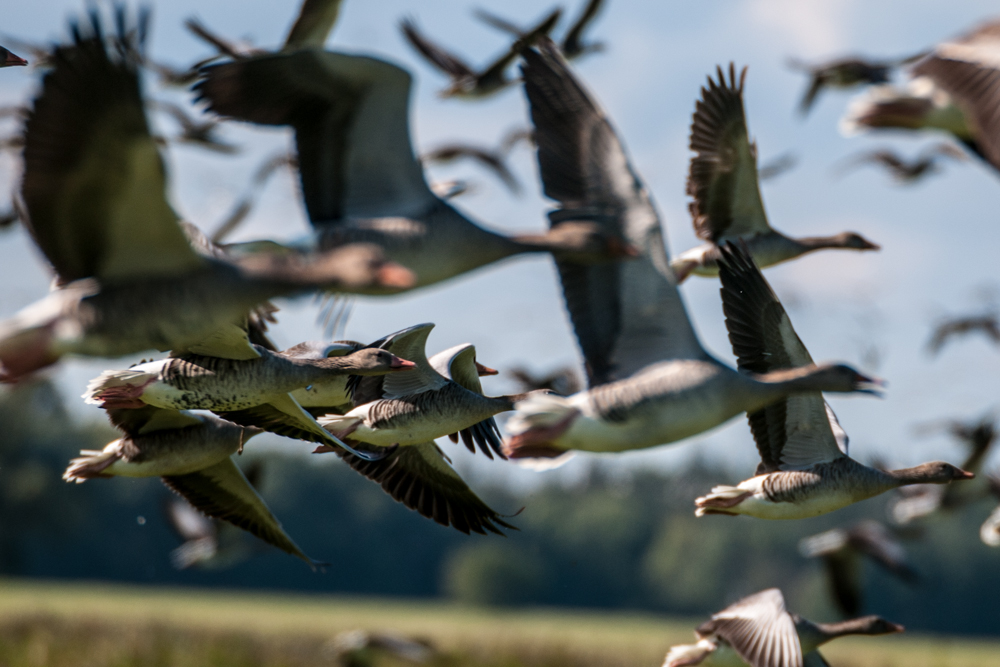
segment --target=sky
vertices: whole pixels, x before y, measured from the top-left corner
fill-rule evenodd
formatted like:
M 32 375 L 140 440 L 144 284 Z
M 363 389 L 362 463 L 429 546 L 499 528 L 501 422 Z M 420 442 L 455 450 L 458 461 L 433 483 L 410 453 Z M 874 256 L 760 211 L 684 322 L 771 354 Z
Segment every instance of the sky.
M 942 435 L 916 435 L 914 425 L 945 417 L 975 417 L 998 405 L 1000 353 L 978 337 L 960 341 L 932 360 L 924 350 L 933 322 L 942 315 L 980 312 L 1000 299 L 997 275 L 999 177 L 977 161 L 951 165 L 919 186 L 900 186 L 872 167 L 836 177 L 836 167 L 857 151 L 892 145 L 910 156 L 940 137 L 895 135 L 844 137 L 837 124 L 853 93 L 823 93 L 807 120 L 795 113 L 807 81 L 785 63 L 792 56 L 811 61 L 854 53 L 880 57 L 906 56 L 966 30 L 996 11 L 994 3 L 979 1 L 739 0 L 693 3 L 610 0 L 589 35 L 607 44 L 606 50 L 577 62 L 573 70 L 606 111 L 659 209 L 672 256 L 696 245 L 683 187 L 690 158 L 686 140 L 699 88 L 718 65 L 748 66 L 744 104 L 762 162 L 792 151 L 800 164 L 792 171 L 762 186 L 765 206 L 773 227 L 795 237 L 855 231 L 884 246 L 880 253 L 825 251 L 764 271 L 785 304 L 798 333 L 816 360 L 843 360 L 889 381 L 886 399 L 828 397 L 851 439 L 851 454 L 862 460 L 877 456 L 898 467 L 932 459 L 962 461 L 962 450 Z M 480 361 L 503 371 L 521 365 L 541 371 L 564 365 L 582 367 L 549 257 L 514 258 L 436 286 L 396 297 L 358 299 L 343 336 L 365 342 L 421 321 L 438 324 L 427 345 L 429 354 L 463 342 L 475 343 Z M 408 47 L 397 28 L 402 17 L 413 17 L 426 33 L 478 66 L 505 49 L 505 37 L 473 19 L 476 4 L 528 24 L 550 8 L 527 0 L 347 1 L 326 48 L 381 57 L 406 67 L 414 76 L 410 124 L 418 153 L 455 139 L 492 145 L 510 129 L 528 125 L 524 94 L 517 85 L 486 101 L 441 100 L 436 94 L 447 82 Z M 230 124 L 221 135 L 243 148 L 235 158 L 178 145 L 167 151 L 171 202 L 185 218 L 210 231 L 244 190 L 260 159 L 289 146 L 289 132 Z M 151 54 L 161 61 L 184 66 L 211 53 L 181 26 L 192 15 L 219 33 L 270 48 L 281 43 L 297 11 L 297 1 L 216 0 L 154 2 Z M 533 152 L 523 144 L 512 154 L 512 167 L 526 191 L 517 198 L 476 166 L 465 164 L 429 169 L 431 179 L 465 178 L 475 190 L 452 201 L 477 222 L 504 231 L 543 229 L 552 204 L 542 197 Z M 698 457 L 730 467 L 734 475 L 751 476 L 757 455 L 744 418 L 682 443 L 621 455 L 582 455 L 554 474 L 570 480 L 595 464 L 614 470 L 677 467 Z M 50 275 L 22 228 L 0 234 L 0 318 L 45 295 Z M 253 215 L 231 239 L 296 238 L 308 230 L 294 177 L 284 171 L 265 187 Z M 36 0 L 5 7 L 2 34 L 33 41 L 65 39 L 67 18 L 83 10 L 79 0 Z M 724 327 L 717 281 L 694 277 L 680 290 L 705 348 L 727 363 L 734 363 Z M 316 301 L 284 302 L 274 337 L 281 347 L 322 336 Z M 69 360 L 53 372 L 77 414 L 99 420 L 100 413 L 77 398 L 89 379 L 110 365 L 101 360 Z M 509 464 L 485 463 L 446 443 L 459 468 L 497 480 L 528 484 L 540 476 Z M 22 104 L 31 98 L 40 72 L 18 67 L 0 71 L 0 104 Z M 16 159 L 0 156 L 0 184 L 17 188 Z M 511 393 L 516 387 L 502 374 L 483 383 L 488 394 Z M 146 92 L 160 99 L 189 100 L 187 92 L 161 89 L 150 79 Z M 270 446 L 306 452 L 311 446 L 274 437 Z M 176 129 L 167 118 L 155 117 L 155 126 L 169 135 Z M 581 1 L 563 11 L 574 17 Z

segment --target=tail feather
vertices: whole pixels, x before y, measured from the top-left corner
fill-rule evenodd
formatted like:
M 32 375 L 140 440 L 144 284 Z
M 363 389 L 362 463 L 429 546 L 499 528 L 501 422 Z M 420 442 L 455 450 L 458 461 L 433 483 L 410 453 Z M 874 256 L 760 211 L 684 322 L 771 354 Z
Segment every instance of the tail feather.
M 81 483 L 88 479 L 111 476 L 102 472 L 122 458 L 119 449 L 116 445 L 121 441 L 116 441 L 103 450 L 81 450 L 80 457 L 72 459 L 62 477 L 65 481 Z
M 703 516 L 709 514 L 731 514 L 735 512 L 725 511 L 736 506 L 752 493 L 735 486 L 722 485 L 713 487 L 710 494 L 695 499 L 696 511 L 696 516 Z
M 332 414 L 328 414 L 317 418 L 317 422 L 325 429 L 339 438 L 343 438 L 349 435 L 361 424 L 361 420 L 357 416 L 353 416 Z
M 146 387 L 156 379 L 157 374 L 133 369 L 105 371 L 89 383 L 83 397 L 88 404 L 95 404 L 105 407 L 141 407 L 142 403 L 139 399 Z
M 556 467 L 567 461 L 566 448 L 557 445 L 558 439 L 571 425 L 580 412 L 569 399 L 552 393 L 532 392 L 527 398 L 515 404 L 515 415 L 506 423 L 511 435 L 504 444 L 504 454 L 512 459 L 562 459 L 558 464 L 548 463 L 547 468 Z
M 515 404 L 515 413 L 507 423 L 507 428 L 513 435 L 517 435 L 535 427 L 545 427 L 555 425 L 577 410 L 570 402 L 568 398 L 551 393 L 533 392 L 526 398 Z

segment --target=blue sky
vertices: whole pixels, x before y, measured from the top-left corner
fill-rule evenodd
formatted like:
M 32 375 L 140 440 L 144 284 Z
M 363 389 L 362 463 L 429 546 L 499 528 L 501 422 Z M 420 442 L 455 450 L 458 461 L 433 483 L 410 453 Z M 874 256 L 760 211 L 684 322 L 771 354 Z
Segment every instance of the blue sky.
M 763 161 L 791 150 L 799 156 L 799 167 L 763 187 L 766 210 L 774 227 L 798 237 L 854 230 L 883 245 L 881 253 L 825 252 L 767 270 L 766 275 L 785 302 L 797 331 L 817 360 L 842 359 L 885 377 L 890 383 L 886 400 L 830 397 L 859 459 L 879 454 L 893 464 L 908 465 L 932 458 L 960 461 L 961 451 L 942 437 L 913 437 L 913 424 L 944 416 L 975 416 L 999 403 L 1000 354 L 979 339 L 968 339 L 930 360 L 923 351 L 933 320 L 943 314 L 981 311 L 987 298 L 1000 298 L 1000 281 L 996 279 L 1000 180 L 977 162 L 949 165 L 944 173 L 914 187 L 899 186 L 872 168 L 835 179 L 832 168 L 855 150 L 894 145 L 910 156 L 937 137 L 842 137 L 837 123 L 852 95 L 838 92 L 823 94 L 807 121 L 794 114 L 806 80 L 784 64 L 789 55 L 812 60 L 853 52 L 888 57 L 915 52 L 989 17 L 996 5 L 987 2 L 739 0 L 693 3 L 610 0 L 591 35 L 608 43 L 608 50 L 579 62 L 575 70 L 609 115 L 660 210 L 673 255 L 696 244 L 683 191 L 688 162 L 687 133 L 699 88 L 717 64 L 749 65 L 745 96 L 749 123 Z M 517 258 L 438 286 L 400 297 L 358 301 L 345 335 L 364 341 L 421 321 L 438 323 L 429 343 L 429 353 L 463 342 L 475 343 L 482 362 L 503 370 L 522 363 L 540 369 L 580 363 L 550 259 Z M 492 143 L 513 127 L 527 124 L 525 100 L 517 86 L 489 101 L 467 102 L 436 98 L 445 80 L 416 57 L 399 35 L 397 23 L 406 16 L 476 65 L 505 49 L 504 37 L 475 21 L 470 0 L 346 2 L 328 48 L 382 56 L 408 68 L 415 76 L 411 124 L 418 151 L 455 139 Z M 217 157 L 187 146 L 168 151 L 172 202 L 188 220 L 211 229 L 243 190 L 259 159 L 289 143 L 286 132 L 232 125 L 222 135 L 245 148 L 238 158 Z M 174 64 L 190 63 L 209 52 L 180 26 L 184 18 L 194 15 L 222 34 L 273 47 L 282 40 L 297 9 L 297 2 L 217 0 L 154 2 L 152 55 Z M 523 144 L 513 155 L 513 167 L 527 192 L 513 198 L 492 178 L 468 164 L 432 170 L 433 178 L 469 178 L 478 187 L 456 204 L 478 221 L 505 230 L 542 229 L 549 204 L 541 197 L 533 155 Z M 602 466 L 673 466 L 696 455 L 729 463 L 737 474 L 751 474 L 756 453 L 744 419 L 681 444 L 601 459 Z M 0 234 L 0 316 L 6 316 L 44 295 L 49 280 L 46 270 L 22 229 Z M 293 178 L 284 172 L 268 185 L 253 216 L 234 238 L 292 238 L 308 230 Z M 35 41 L 65 36 L 65 19 L 84 5 L 71 0 L 38 0 L 6 6 L 3 33 Z M 716 281 L 693 278 L 681 289 L 705 347 L 731 364 Z M 313 301 L 285 305 L 275 337 L 282 346 L 321 336 Z M 76 397 L 106 362 L 71 360 L 55 372 L 78 414 L 101 417 Z M 0 103 L 19 103 L 32 94 L 38 72 L 20 68 L 0 71 Z M 479 4 L 528 23 L 549 7 L 525 0 L 482 0 Z M 530 479 L 512 466 L 475 465 L 477 473 L 505 479 Z M 0 183 L 17 186 L 16 164 L 0 157 Z M 484 384 L 492 394 L 514 390 L 502 375 Z M 183 92 L 158 90 L 153 81 L 147 90 L 157 97 L 184 100 Z M 561 474 L 579 472 L 592 457 L 580 457 Z M 271 444 L 306 451 L 309 447 L 277 439 Z M 172 132 L 170 121 L 159 119 L 158 126 Z M 460 468 L 473 463 L 459 456 Z

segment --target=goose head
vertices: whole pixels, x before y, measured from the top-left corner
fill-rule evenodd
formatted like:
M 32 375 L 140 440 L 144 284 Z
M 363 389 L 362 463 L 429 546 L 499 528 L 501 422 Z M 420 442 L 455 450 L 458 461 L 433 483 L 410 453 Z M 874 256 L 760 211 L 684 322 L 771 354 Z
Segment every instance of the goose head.
M 604 261 L 638 257 L 640 251 L 616 234 L 610 233 L 594 222 L 576 221 L 566 221 L 553 225 L 546 235 L 546 240 L 552 244 L 554 252 L 566 259 L 584 262 Z
M 827 392 L 852 393 L 863 393 L 881 396 L 881 389 L 886 384 L 883 380 L 867 376 L 845 364 L 824 364 L 811 367 L 777 371 L 766 374 L 766 378 L 770 381 L 786 382 L 804 386 L 811 390 Z
M 852 232 L 844 232 L 835 236 L 834 239 L 839 247 L 858 250 L 879 250 L 882 248 L 879 245 L 869 241 L 859 234 Z
M 348 370 L 355 375 L 382 375 L 393 372 L 403 371 L 416 368 L 416 363 L 401 358 L 383 349 L 375 348 L 365 348 L 342 357 L 320 360 L 315 363 L 321 366 L 327 365 L 344 370 Z
M 975 477 L 974 473 L 963 470 L 951 464 L 941 461 L 925 463 L 908 469 L 894 471 L 896 475 L 910 483 L 944 484 L 954 481 L 971 479 Z
M 879 616 L 872 616 L 864 617 L 857 619 L 858 627 L 856 634 L 871 635 L 870 636 L 900 633 L 904 632 L 905 628 L 903 625 L 891 622 Z

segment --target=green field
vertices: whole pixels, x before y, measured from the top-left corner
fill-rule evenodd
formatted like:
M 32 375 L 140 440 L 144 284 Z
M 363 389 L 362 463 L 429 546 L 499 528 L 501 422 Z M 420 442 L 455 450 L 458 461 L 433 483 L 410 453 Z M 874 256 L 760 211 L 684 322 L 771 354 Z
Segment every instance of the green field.
M 0 663 L 3 667 L 152 666 L 202 667 L 334 665 L 328 641 L 340 631 L 352 629 L 385 630 L 430 640 L 440 653 L 433 663 L 440 666 L 551 667 L 566 665 L 623 665 L 658 667 L 671 643 L 689 642 L 698 619 L 687 620 L 632 613 L 601 613 L 546 609 L 485 610 L 448 604 L 385 599 L 252 593 L 0 580 Z M 844 639 L 823 651 L 833 667 L 982 667 L 1000 664 L 1000 641 L 975 640 L 908 634 L 900 637 Z

